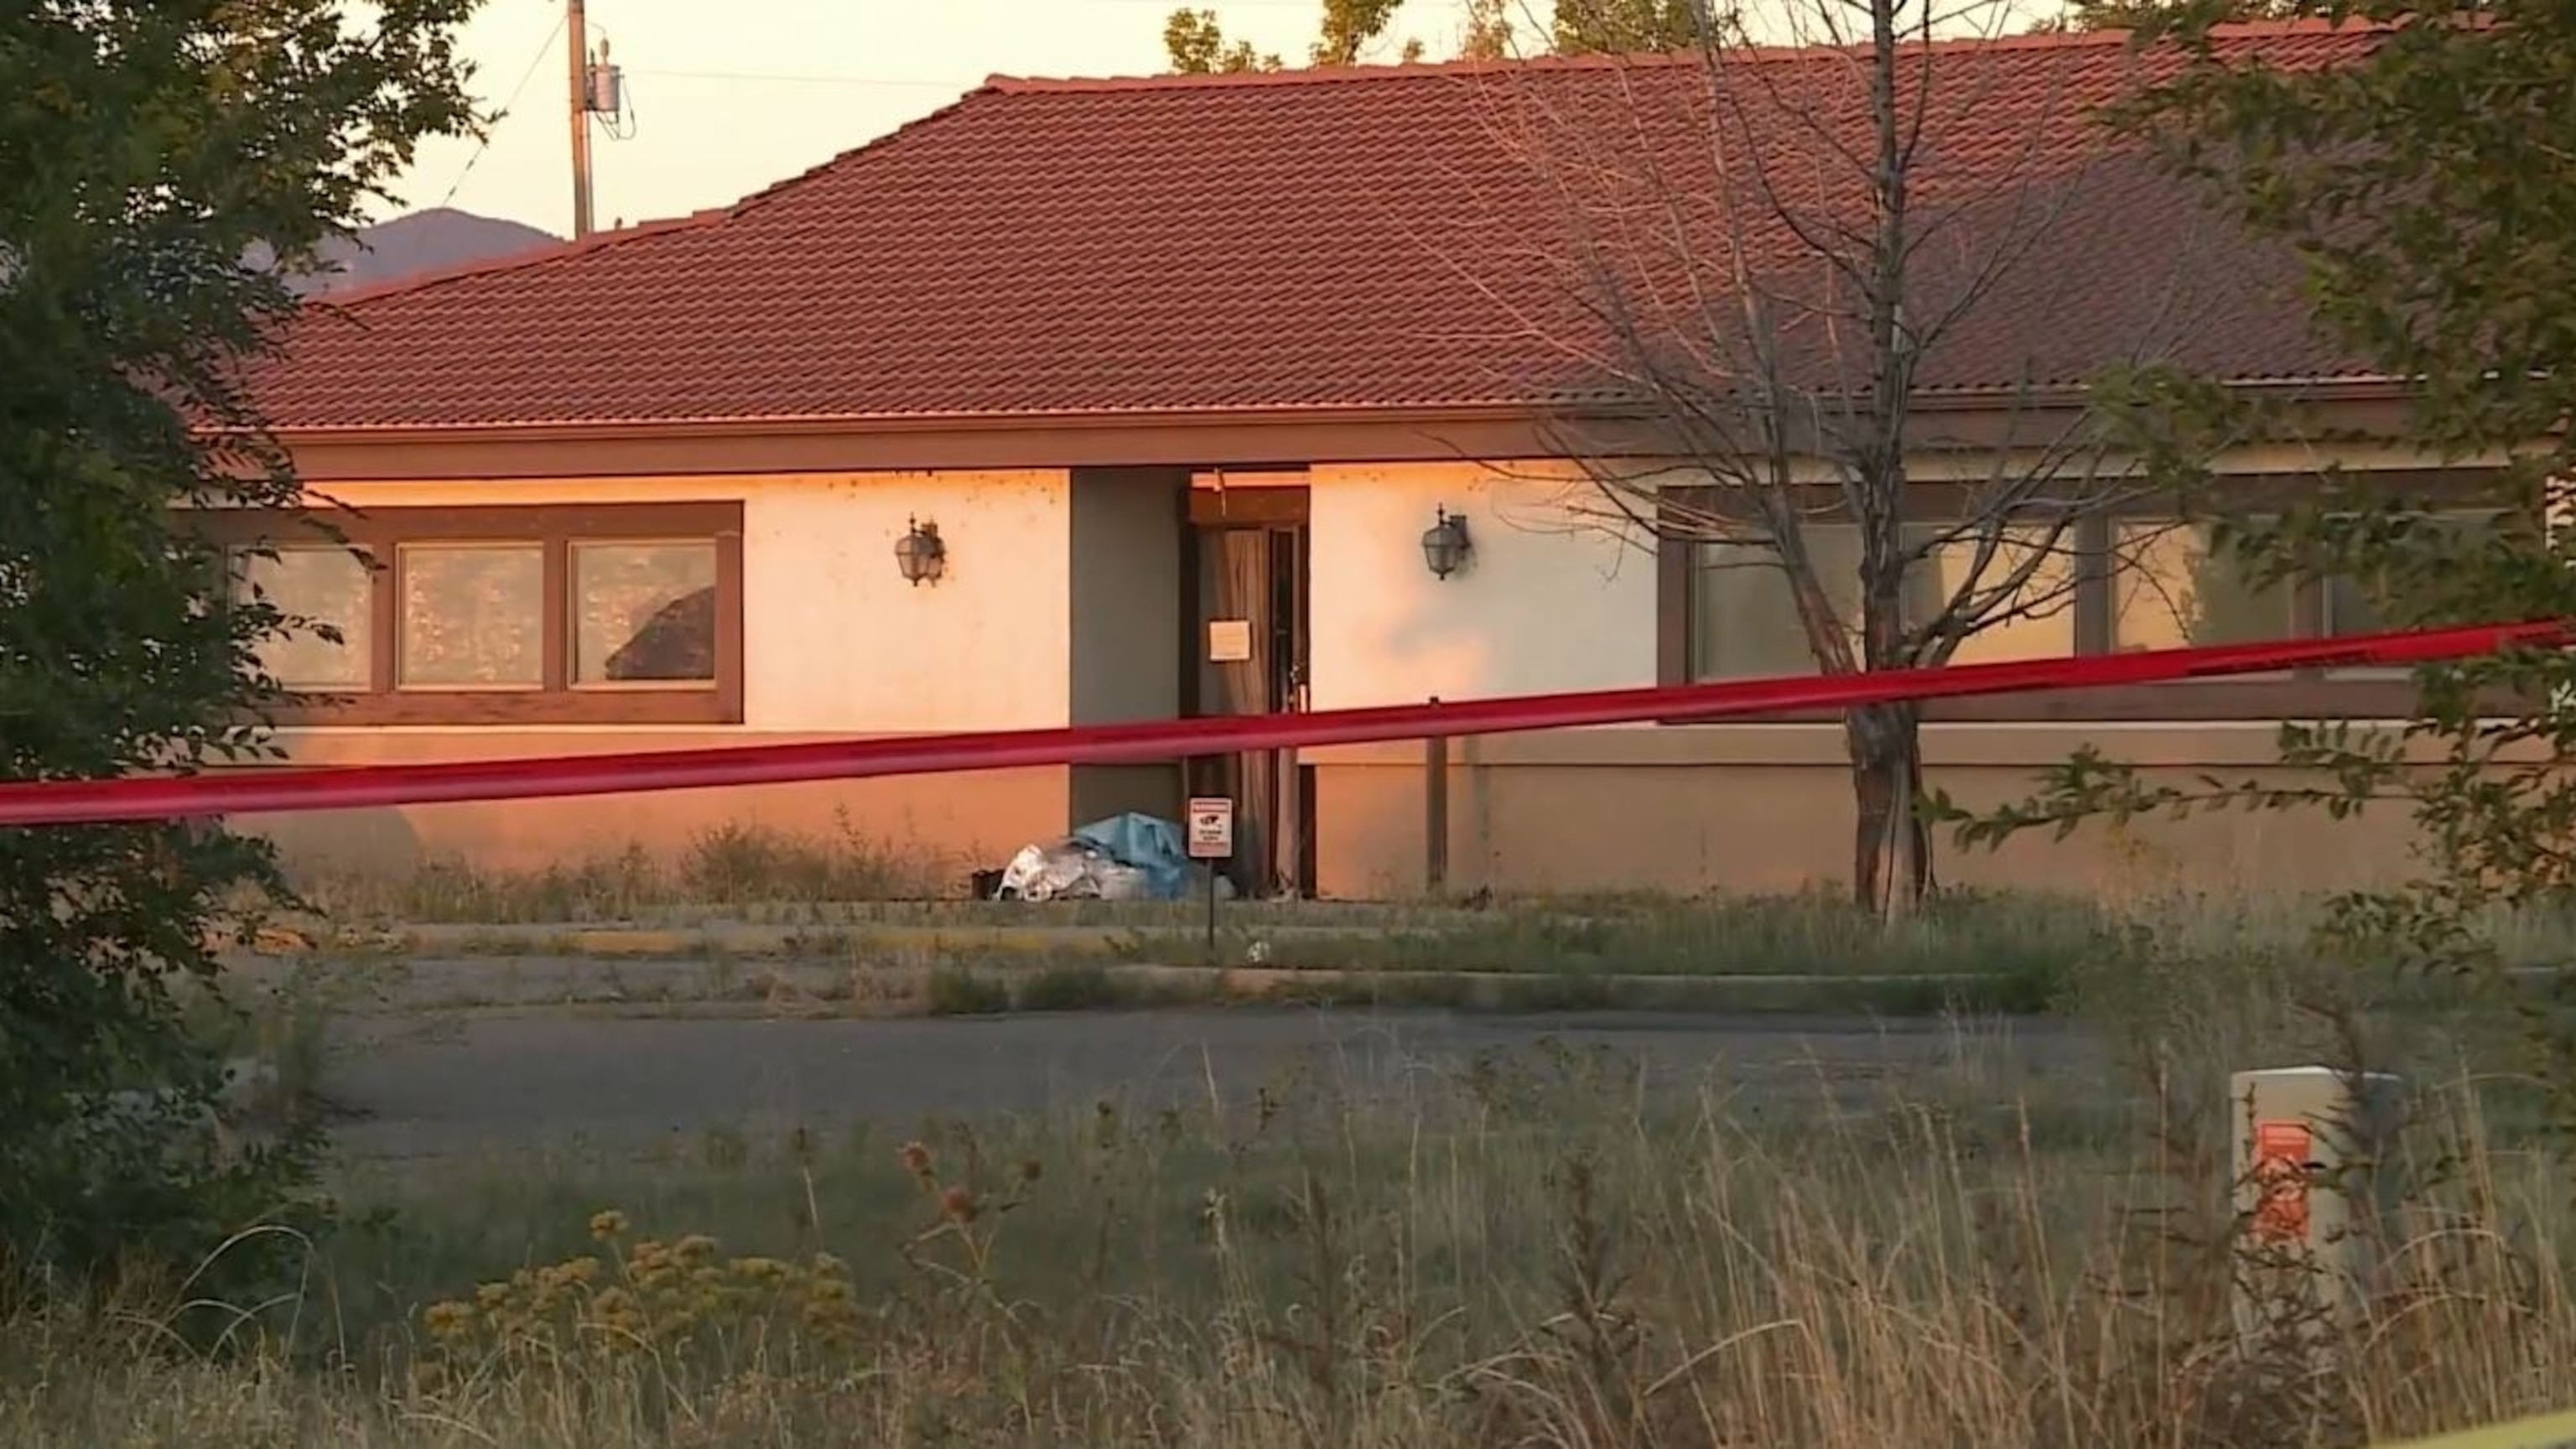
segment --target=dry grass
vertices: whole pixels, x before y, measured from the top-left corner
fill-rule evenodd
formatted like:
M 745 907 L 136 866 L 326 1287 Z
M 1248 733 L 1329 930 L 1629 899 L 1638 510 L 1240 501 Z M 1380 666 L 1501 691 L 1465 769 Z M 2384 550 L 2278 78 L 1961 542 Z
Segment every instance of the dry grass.
M 1953 889 L 1892 939 L 1830 891 L 1681 898 L 1666 895 L 1485 897 L 1476 902 L 1226 902 L 1220 915 L 1228 941 L 1241 944 L 1280 930 L 1381 935 L 1376 964 L 1405 965 L 1469 954 L 1499 970 L 1563 960 L 1767 962 L 1786 970 L 1873 953 L 1895 963 L 2012 962 L 2056 958 L 2150 929 L 2163 946 L 2196 950 L 2302 945 L 2319 917 L 2316 898 L 2149 887 L 2091 897 Z M 829 833 L 801 834 L 741 823 L 703 832 L 673 856 L 631 845 L 533 870 L 491 869 L 457 859 L 432 859 L 405 873 L 348 870 L 328 861 L 288 861 L 292 880 L 325 919 L 352 928 L 407 924 L 560 927 L 745 925 L 798 928 L 1047 927 L 1198 933 L 1205 914 L 1200 901 L 997 903 L 966 899 L 967 867 L 870 834 L 844 816 Z M 2538 960 L 2560 951 L 2568 923 L 2556 918 L 2492 922 L 2513 957 Z
M 459 859 L 431 859 L 404 875 L 345 869 L 326 861 L 288 862 L 297 886 L 326 917 L 343 923 L 420 922 L 506 925 L 613 922 L 703 917 L 782 905 L 936 899 L 961 894 L 967 877 L 962 867 L 869 834 L 843 813 L 829 833 L 800 833 L 736 824 L 700 832 L 676 856 L 660 856 L 635 845 L 533 870 L 486 869 Z
M 846 823 L 829 837 L 799 837 L 740 826 L 709 833 L 667 864 L 637 849 L 522 874 L 435 863 L 404 879 L 312 872 L 300 883 L 330 924 L 294 923 L 320 956 L 348 948 L 376 956 L 582 958 L 611 949 L 585 937 L 585 927 L 638 924 L 658 956 L 634 975 L 671 1002 L 733 998 L 749 980 L 794 981 L 793 997 L 947 1013 L 1133 1004 L 1215 994 L 1215 985 L 1114 983 L 1096 963 L 1246 965 L 1354 973 L 1297 990 L 1315 1001 L 1548 1010 L 1623 1004 L 1611 976 L 1796 977 L 1775 993 L 1728 997 L 1732 1009 L 1855 1010 L 1918 1016 L 1962 1008 L 2038 1013 L 2063 1008 L 2077 975 L 2106 968 L 2139 969 L 2159 952 L 2260 960 L 2305 954 L 2321 908 L 2315 899 L 2145 889 L 2109 899 L 1953 890 L 1895 933 L 1831 893 L 1723 897 L 1507 898 L 1479 903 L 1227 903 L 1211 951 L 1200 904 L 1069 902 L 1037 906 L 929 898 L 963 881 L 963 870 L 918 865 L 904 848 L 867 838 Z M 2570 921 L 2536 916 L 2490 923 L 2513 962 L 2561 967 Z M 1531 979 L 1486 989 L 1451 973 L 1520 974 Z M 625 998 L 627 967 L 614 967 L 609 994 Z M 712 962 L 705 982 L 672 967 Z
M 2099 980 L 2093 1001 L 2129 1031 L 2097 1072 L 2027 1079 L 1975 1032 L 1960 1034 L 1944 1071 L 1906 1085 L 1787 1079 L 1735 1098 L 1641 1078 L 1623 1058 L 1558 1051 L 1493 1058 L 1458 1076 L 1371 1097 L 1326 1065 L 1244 1099 L 1103 1106 L 1048 1120 L 945 1122 L 769 1140 L 722 1132 L 641 1161 L 570 1150 L 542 1159 L 379 1167 L 347 1184 L 354 1203 L 398 1206 L 400 1221 L 325 1244 L 300 1287 L 214 1356 L 174 1351 L 222 1316 L 160 1307 L 136 1320 L 27 1314 L 0 1330 L 0 1444 L 470 1446 L 1110 1444 L 1289 1446 L 1700 1445 L 2098 1449 L 2351 1445 L 2501 1418 L 2564 1400 L 2576 1375 L 2576 1252 L 2566 1168 L 2509 1089 L 2463 1081 L 2457 1040 L 2288 1010 L 2319 982 L 2173 957 Z M 2326 1364 L 2234 1337 L 2226 1307 L 2230 1203 L 2221 1068 L 2335 1047 L 2408 1069 L 2421 1091 L 2381 1291 Z

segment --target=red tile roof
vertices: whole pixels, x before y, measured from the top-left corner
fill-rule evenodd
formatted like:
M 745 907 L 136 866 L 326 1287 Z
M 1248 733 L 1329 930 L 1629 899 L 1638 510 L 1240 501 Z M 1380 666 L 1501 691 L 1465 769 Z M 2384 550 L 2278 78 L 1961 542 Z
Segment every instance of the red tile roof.
M 1857 172 L 1833 148 L 1866 144 L 1855 54 L 1781 51 L 1731 67 L 1715 89 L 1695 61 L 1578 60 L 1103 81 L 994 80 L 944 110 L 731 207 L 373 291 L 299 320 L 280 359 L 258 365 L 255 395 L 283 429 L 465 426 L 624 420 L 860 419 L 1554 403 L 1617 392 L 1615 322 L 1587 254 L 1611 258 L 1638 334 L 1666 336 L 1714 297 L 1713 317 L 1737 316 L 1727 242 L 1742 239 L 1745 275 L 1788 337 L 1787 365 L 1821 386 L 1842 366 L 1815 301 L 1834 285 L 1813 244 L 1820 227 L 1867 225 Z M 2243 379 L 2348 376 L 2356 370 L 2310 338 L 2284 255 L 2250 245 L 2085 117 L 2175 62 L 2103 35 L 1935 45 L 1907 61 L 1926 121 L 1914 183 L 1918 246 L 1908 320 L 1961 315 L 1925 349 L 1922 384 L 1955 391 L 2073 382 L 2117 357 L 2166 356 Z M 2370 33 L 2290 24 L 2229 32 L 2221 50 L 2283 66 L 2333 65 L 2361 54 Z M 1729 137 L 1723 189 L 1710 141 Z M 2002 254 L 2012 265 L 1988 279 L 1978 261 Z

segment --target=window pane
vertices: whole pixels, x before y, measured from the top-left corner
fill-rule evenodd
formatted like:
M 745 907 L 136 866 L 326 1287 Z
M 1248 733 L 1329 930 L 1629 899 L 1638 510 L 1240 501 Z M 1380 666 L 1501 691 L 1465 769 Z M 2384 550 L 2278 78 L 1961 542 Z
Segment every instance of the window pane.
M 244 599 L 259 596 L 285 616 L 310 622 L 281 637 L 267 640 L 258 649 L 261 666 L 289 690 L 313 692 L 364 690 L 371 684 L 372 578 L 367 561 L 345 546 L 278 547 L 272 559 L 244 551 L 234 554 L 236 585 Z M 337 627 L 342 641 L 333 643 L 311 627 L 314 623 Z
M 1909 578 L 1910 605 L 1916 625 L 1928 623 L 1967 585 L 1974 617 L 1984 621 L 1978 631 L 1960 643 L 1948 662 L 1970 664 L 2068 656 L 2075 652 L 2073 529 L 2052 530 L 2044 526 L 2006 529 L 1980 570 L 1977 565 L 1982 540 L 1975 534 L 1944 541 Z M 1992 597 L 2025 567 L 2032 570 L 2011 602 Z M 1937 526 L 1915 533 L 1919 541 L 1940 537 Z
M 2332 576 L 2323 582 L 2324 633 L 2331 638 L 2377 633 L 2405 627 L 2408 622 L 2394 617 L 2379 604 L 2387 589 L 2367 587 L 2362 580 L 2349 576 Z M 2459 547 L 2483 534 L 2490 535 L 2499 531 L 2504 521 L 2492 512 L 2443 513 L 2423 520 L 2465 537 L 2460 545 L 2444 540 L 2445 546 Z M 2448 553 L 2429 555 L 2433 558 L 2449 558 Z
M 2292 589 L 2286 582 L 2257 588 L 2232 556 L 2213 547 L 2210 525 L 2139 521 L 2119 523 L 2115 529 L 2112 638 L 2116 652 L 2281 640 L 2293 633 Z
M 2394 628 L 2359 581 L 2349 576 L 2335 576 L 2324 581 L 2324 633 L 2330 638 L 2378 633 Z
M 1694 546 L 1691 585 L 1691 673 L 1695 680 L 1795 675 L 1818 672 L 1800 620 L 1790 582 L 1773 547 L 1756 543 L 1704 543 Z M 1809 524 L 1801 534 L 1813 566 L 1839 618 L 1849 621 L 1857 617 L 1859 536 L 1854 526 Z
M 1702 679 L 1810 674 L 1817 668 L 1796 613 L 1793 591 L 1773 549 L 1759 544 L 1700 544 L 1695 551 L 1692 632 L 1692 677 Z M 2042 561 L 2022 591 L 2032 616 L 2002 619 L 2009 609 L 1993 606 L 1982 611 L 1992 622 L 1958 647 L 1951 662 L 1964 663 L 2071 655 L 2075 641 L 2071 588 L 2074 571 L 2071 545 L 2061 536 L 2054 555 Z M 1801 535 L 1836 615 L 1846 629 L 1857 629 L 1860 617 L 1860 534 L 1855 524 L 1808 524 Z M 1977 564 L 1977 539 L 1970 537 L 1945 543 L 1908 572 L 1907 605 L 1913 623 L 1924 623 L 1944 608 Z M 1976 577 L 1979 590 L 1998 589 L 2049 536 L 2045 528 L 2025 530 L 1996 550 Z M 1931 525 L 1911 529 L 1912 541 L 1927 542 L 1939 535 Z
M 579 544 L 571 552 L 575 597 L 574 682 L 584 684 L 632 682 L 711 682 L 715 679 L 716 601 L 716 549 L 713 541 Z
M 407 687 L 528 688 L 543 685 L 543 549 L 537 544 L 471 544 L 463 545 L 403 545 L 398 551 L 402 603 L 399 683 Z

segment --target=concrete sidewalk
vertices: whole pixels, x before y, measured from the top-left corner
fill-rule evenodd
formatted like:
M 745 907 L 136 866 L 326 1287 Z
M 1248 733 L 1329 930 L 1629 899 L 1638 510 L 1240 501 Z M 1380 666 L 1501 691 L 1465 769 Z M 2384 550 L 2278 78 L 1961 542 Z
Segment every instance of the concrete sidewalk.
M 1136 954 L 1137 943 L 1168 944 L 1175 958 L 1202 941 L 1205 928 L 1166 924 L 905 925 L 870 923 L 777 924 L 740 921 L 712 921 L 688 926 L 557 924 L 414 924 L 329 931 L 267 928 L 246 956 L 349 954 L 506 955 L 678 959 L 730 957 L 811 958 L 869 953 L 1084 955 Z M 1225 927 L 1220 941 L 1324 942 L 1409 936 L 1437 939 L 1447 933 L 1437 928 L 1265 922 Z
M 1259 1002 L 1440 1007 L 1478 1011 L 1609 1009 L 1742 1012 L 1829 1011 L 1924 1017 L 1952 1008 L 2032 1011 L 2011 994 L 2009 978 L 1872 973 L 1651 975 L 1636 973 L 1303 968 L 1149 963 L 1054 956 L 898 962 L 731 956 L 606 956 L 541 952 L 525 954 L 413 955 L 327 958 L 281 955 L 242 957 L 228 965 L 227 985 L 237 993 L 287 992 L 351 1014 L 539 1013 L 864 1019 Z

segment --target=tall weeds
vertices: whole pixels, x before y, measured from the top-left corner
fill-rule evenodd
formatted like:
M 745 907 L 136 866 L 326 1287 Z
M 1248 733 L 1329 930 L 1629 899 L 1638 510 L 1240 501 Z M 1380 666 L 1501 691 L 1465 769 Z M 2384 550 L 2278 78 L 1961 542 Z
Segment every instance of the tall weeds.
M 1254 1095 L 1139 1112 L 1113 1103 L 1057 1122 L 932 1123 L 902 1148 L 871 1133 L 744 1143 L 688 1161 L 454 1167 L 407 1191 L 408 1214 L 451 1235 L 352 1235 L 315 1262 L 311 1289 L 218 1354 L 174 1342 L 167 1314 L 26 1309 L 0 1333 L 0 1444 L 614 1445 L 1083 1443 L 1280 1446 L 1686 1445 L 2242 1449 L 2361 1443 L 2529 1412 L 2568 1392 L 2576 1345 L 2563 1165 L 2546 1143 L 2488 1114 L 2471 1083 L 2423 1077 L 2378 1293 L 2319 1362 L 2239 1341 L 2228 1304 L 2231 1184 L 2210 1062 L 2169 1059 L 2157 1071 L 2031 1079 L 1963 1036 L 1948 1075 L 1897 1094 L 1836 1079 L 1731 1097 L 1654 1082 L 1622 1057 L 1555 1051 L 1372 1099 L 1321 1072 Z

